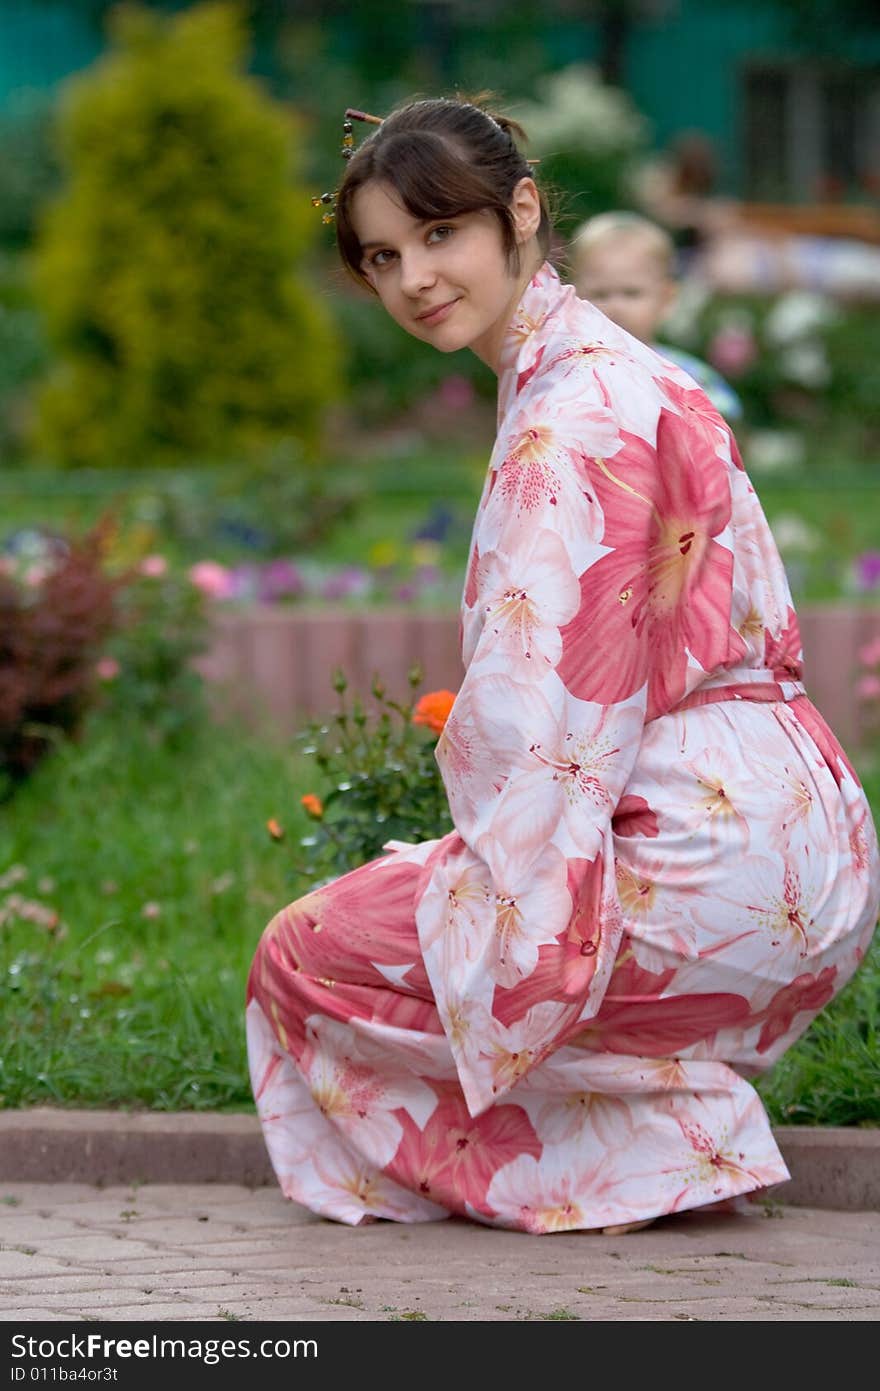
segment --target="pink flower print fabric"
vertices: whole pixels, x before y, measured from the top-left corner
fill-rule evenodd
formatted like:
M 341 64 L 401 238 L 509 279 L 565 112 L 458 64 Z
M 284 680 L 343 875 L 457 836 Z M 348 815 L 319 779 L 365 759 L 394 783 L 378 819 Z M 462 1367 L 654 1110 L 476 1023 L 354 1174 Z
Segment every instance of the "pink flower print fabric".
M 436 751 L 456 830 L 436 842 L 387 846 L 387 853 L 280 910 L 262 936 L 249 978 L 248 1039 L 253 1087 L 270 1154 L 285 1194 L 342 1222 L 431 1220 L 453 1213 L 535 1234 L 641 1220 L 777 1184 L 788 1176 L 757 1093 L 745 1077 L 774 1063 L 856 971 L 873 933 L 880 904 L 880 864 L 871 813 L 850 762 L 803 690 L 797 617 L 773 540 L 727 424 L 689 377 L 579 300 L 546 264 L 528 286 L 505 339 L 499 382 L 499 429 L 475 522 L 463 596 L 460 631 L 466 673 Z

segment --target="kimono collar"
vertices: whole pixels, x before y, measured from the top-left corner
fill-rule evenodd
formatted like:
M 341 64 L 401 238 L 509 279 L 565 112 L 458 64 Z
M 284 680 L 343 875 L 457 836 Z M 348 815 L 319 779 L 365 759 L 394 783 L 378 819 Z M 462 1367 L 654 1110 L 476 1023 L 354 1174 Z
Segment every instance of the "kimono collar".
M 576 296 L 573 287 L 563 285 L 557 272 L 546 260 L 529 282 L 508 326 L 500 353 L 498 379 L 498 418 L 499 424 L 515 400 L 519 378 L 533 365 L 546 339 L 546 324 Z

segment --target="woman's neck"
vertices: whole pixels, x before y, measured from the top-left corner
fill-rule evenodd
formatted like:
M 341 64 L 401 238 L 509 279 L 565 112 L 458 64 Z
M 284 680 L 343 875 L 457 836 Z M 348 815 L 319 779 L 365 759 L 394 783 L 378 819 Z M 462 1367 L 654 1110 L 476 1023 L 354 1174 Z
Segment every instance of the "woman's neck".
M 547 259 L 534 238 L 534 242 L 521 252 L 522 269 L 514 284 L 505 309 L 488 331 L 479 339 L 470 344 L 470 350 L 498 376 L 503 343 L 510 323 L 530 281 Z

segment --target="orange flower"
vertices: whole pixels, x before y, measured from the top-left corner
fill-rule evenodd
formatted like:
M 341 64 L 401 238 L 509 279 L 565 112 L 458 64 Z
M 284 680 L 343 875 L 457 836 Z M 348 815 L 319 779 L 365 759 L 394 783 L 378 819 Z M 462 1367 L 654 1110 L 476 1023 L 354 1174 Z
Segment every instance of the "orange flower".
M 284 837 L 284 829 L 276 819 L 272 818 L 267 821 L 266 826 L 270 835 L 274 840 L 279 841 Z
M 440 690 L 427 693 L 420 698 L 415 707 L 412 717 L 412 723 L 426 726 L 438 735 L 443 731 L 456 696 L 450 690 Z
M 310 793 L 302 796 L 300 800 L 308 815 L 314 819 L 321 819 L 323 812 L 323 805 L 320 799 L 315 795 Z

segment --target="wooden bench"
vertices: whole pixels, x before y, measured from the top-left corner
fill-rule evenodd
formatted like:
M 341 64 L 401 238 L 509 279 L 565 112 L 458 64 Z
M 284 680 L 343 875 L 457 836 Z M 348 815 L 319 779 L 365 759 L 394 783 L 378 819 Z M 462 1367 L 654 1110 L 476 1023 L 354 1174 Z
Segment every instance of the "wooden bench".
M 849 238 L 880 245 L 880 209 L 865 205 L 828 203 L 801 205 L 758 203 L 741 203 L 736 206 L 736 228 L 744 231 L 781 236 L 800 235 L 833 238 Z

